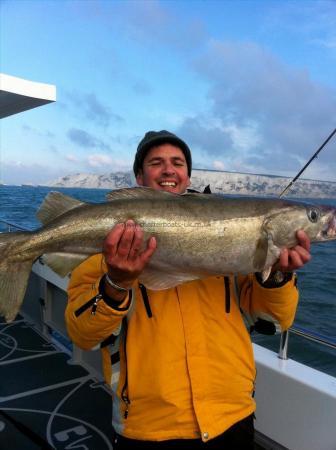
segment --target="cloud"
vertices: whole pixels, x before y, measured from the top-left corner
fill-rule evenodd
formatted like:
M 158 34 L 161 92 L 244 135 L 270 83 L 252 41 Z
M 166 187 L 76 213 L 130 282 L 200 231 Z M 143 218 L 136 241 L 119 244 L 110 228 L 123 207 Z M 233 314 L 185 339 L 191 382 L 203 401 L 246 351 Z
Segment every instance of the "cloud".
M 115 172 L 116 171 L 129 171 L 131 167 L 131 160 L 116 158 L 108 154 L 102 153 L 94 153 L 87 156 L 84 163 L 91 172 L 94 171 L 100 173 L 105 173 L 111 171 Z
M 232 140 L 230 134 L 224 129 L 218 126 L 210 124 L 206 126 L 202 123 L 209 123 L 209 120 L 207 121 L 201 118 L 196 117 L 192 117 L 184 120 L 177 133 L 182 136 L 191 147 L 195 147 L 211 155 L 216 155 L 228 153 L 232 150 Z
M 152 94 L 153 90 L 149 83 L 144 80 L 139 80 L 133 84 L 133 89 L 136 94 L 144 95 L 146 96 Z
M 75 155 L 69 154 L 65 156 L 65 159 L 70 162 L 74 162 L 75 163 L 79 161 L 79 160 Z
M 51 167 L 50 165 L 46 165 L 34 163 L 30 164 L 24 163 L 20 161 L 6 161 L 2 162 L 0 172 L 0 179 L 6 184 L 12 184 L 16 185 L 25 184 L 32 184 L 36 185 L 45 183 L 49 180 L 57 178 L 63 174 L 64 174 L 64 169 L 59 167 Z
M 204 24 L 201 20 L 191 19 L 189 14 L 188 19 L 184 19 L 182 15 L 178 15 L 174 13 L 157 0 L 136 2 L 136 7 L 131 3 L 123 9 L 127 21 L 124 21 L 123 26 L 133 38 L 151 45 L 165 45 L 185 53 L 203 44 L 208 37 Z
M 95 147 L 97 144 L 97 139 L 90 134 L 84 130 L 73 128 L 71 128 L 67 133 L 68 138 L 73 142 L 77 144 L 82 147 L 88 148 Z
M 336 122 L 336 91 L 332 88 L 321 85 L 311 79 L 307 71 L 290 68 L 269 52 L 255 43 L 245 42 L 230 42 L 210 41 L 206 51 L 194 63 L 194 67 L 198 74 L 205 78 L 209 84 L 208 96 L 212 103 L 212 117 L 220 125 L 213 128 L 207 127 L 204 134 L 205 126 L 193 118 L 187 118 L 181 128 L 187 136 L 191 133 L 191 138 L 199 139 L 203 148 L 210 155 L 218 154 L 221 147 L 224 153 L 237 147 L 237 141 L 233 134 L 229 132 L 230 128 L 250 130 L 256 136 L 251 142 L 247 157 L 258 158 L 264 169 L 270 169 L 274 172 L 281 171 L 297 171 L 300 167 L 300 161 L 306 161 L 317 147 L 330 133 Z
M 90 167 L 101 167 L 112 166 L 113 160 L 109 155 L 101 154 L 93 154 L 88 156 L 87 160 Z
M 212 164 L 214 169 L 217 170 L 219 170 L 224 171 L 225 169 L 225 165 L 222 161 L 214 160 Z
M 109 107 L 103 104 L 97 99 L 96 95 L 91 93 L 84 95 L 83 100 L 84 111 L 88 119 L 94 122 L 98 125 L 104 126 L 104 127 L 108 126 L 111 120 L 114 122 L 119 123 L 124 122 L 124 119 L 120 115 L 113 113 Z
M 58 155 L 60 152 L 58 148 L 54 145 L 49 145 L 47 149 L 49 151 L 54 154 Z
M 70 128 L 67 133 L 67 137 L 74 143 L 80 146 L 80 147 L 90 149 L 95 148 L 99 148 L 105 150 L 111 150 L 109 145 L 104 142 L 100 139 L 97 138 L 91 134 L 84 130 L 76 128 Z
M 272 8 L 267 18 L 267 23 L 269 28 L 273 33 L 279 30 L 284 33 L 290 33 L 304 39 L 308 42 L 318 46 L 333 50 L 335 49 L 336 33 L 336 15 L 335 0 L 322 0 L 324 1 L 296 2 L 288 2 L 284 4 L 283 2 L 276 7 Z M 298 27 L 298 22 L 301 25 Z
M 54 138 L 55 136 L 55 134 L 49 130 L 40 130 L 36 128 L 34 128 L 26 124 L 24 124 L 23 123 L 22 128 L 24 132 L 29 132 L 38 136 L 40 136 L 44 138 Z
M 65 105 L 64 106 L 67 110 L 67 106 L 70 106 L 80 112 L 80 115 L 84 117 L 96 125 L 106 128 L 112 122 L 119 124 L 125 121 L 123 117 L 117 114 L 112 112 L 111 108 L 107 105 L 100 101 L 94 93 L 80 93 L 76 91 L 67 94 L 68 101 L 68 105 Z

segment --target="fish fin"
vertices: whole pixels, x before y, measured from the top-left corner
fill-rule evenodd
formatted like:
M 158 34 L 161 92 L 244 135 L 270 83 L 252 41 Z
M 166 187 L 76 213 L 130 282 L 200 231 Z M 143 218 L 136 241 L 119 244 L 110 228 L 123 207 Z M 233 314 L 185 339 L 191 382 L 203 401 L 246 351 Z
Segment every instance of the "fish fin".
M 189 188 L 188 188 L 186 192 L 186 194 L 201 194 L 201 192 L 197 190 Z M 212 194 L 212 192 L 210 188 L 210 184 L 208 184 L 204 189 L 202 193 L 205 194 Z
M 267 267 L 269 268 L 263 270 L 261 273 L 261 278 L 263 283 L 269 278 L 272 268 L 272 266 Z
M 36 215 L 40 222 L 45 225 L 63 214 L 73 209 L 86 204 L 85 202 L 82 202 L 72 197 L 63 194 L 59 192 L 50 192 L 45 198 Z
M 139 281 L 143 284 L 148 288 L 152 290 L 162 290 L 172 288 L 180 284 L 200 278 L 197 275 L 193 274 L 173 273 L 165 272 L 152 268 L 147 267 L 142 273 L 140 277 L 139 276 Z
M 91 255 L 83 254 L 61 253 L 54 252 L 42 255 L 42 262 L 46 264 L 49 267 L 56 273 L 62 277 L 64 277 L 68 274 Z
M 14 320 L 21 306 L 26 290 L 32 266 L 32 261 L 24 261 L 26 262 L 14 263 L 7 265 L 3 262 L 0 267 L 0 314 L 5 317 L 6 322 L 10 322 Z
M 261 272 L 263 282 L 267 280 L 270 274 L 273 265 L 278 259 L 280 254 L 280 250 L 274 243 L 272 234 L 264 230 L 259 240 L 258 241 L 254 258 L 253 263 L 256 272 Z
M 136 187 L 132 188 L 126 188 L 115 190 L 110 192 L 106 195 L 106 199 L 109 201 L 124 199 L 137 198 L 145 199 L 144 198 L 152 199 L 156 199 L 169 196 L 175 196 L 180 194 L 176 194 L 164 191 L 158 191 L 148 187 Z

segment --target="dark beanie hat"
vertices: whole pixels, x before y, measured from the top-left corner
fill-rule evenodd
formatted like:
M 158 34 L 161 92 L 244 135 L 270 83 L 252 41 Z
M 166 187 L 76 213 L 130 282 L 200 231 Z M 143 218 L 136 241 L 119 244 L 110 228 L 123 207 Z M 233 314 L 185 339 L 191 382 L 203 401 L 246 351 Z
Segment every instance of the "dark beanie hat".
M 167 143 L 169 143 L 181 149 L 184 154 L 186 161 L 188 169 L 188 176 L 191 177 L 192 162 L 191 153 L 189 148 L 185 142 L 174 134 L 165 130 L 157 131 L 150 131 L 146 133 L 144 137 L 140 142 L 137 149 L 133 166 L 133 170 L 136 177 L 142 167 L 144 159 L 147 153 L 152 147 Z

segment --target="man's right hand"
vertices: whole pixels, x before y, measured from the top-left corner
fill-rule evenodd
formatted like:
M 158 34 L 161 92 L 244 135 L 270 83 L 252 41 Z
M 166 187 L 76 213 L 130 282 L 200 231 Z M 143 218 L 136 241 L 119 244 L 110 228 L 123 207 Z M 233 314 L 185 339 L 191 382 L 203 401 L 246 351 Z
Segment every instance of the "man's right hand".
M 144 232 L 140 225 L 136 224 L 133 220 L 129 220 L 125 223 L 120 223 L 114 226 L 105 239 L 103 245 L 103 253 L 108 269 L 109 276 L 113 282 L 122 287 L 127 289 L 132 287 L 132 285 L 142 272 L 149 261 L 156 248 L 156 241 L 155 237 L 149 238 L 146 247 L 144 248 L 143 236 Z M 117 300 L 122 300 L 126 295 L 113 288 L 105 282 L 107 294 Z

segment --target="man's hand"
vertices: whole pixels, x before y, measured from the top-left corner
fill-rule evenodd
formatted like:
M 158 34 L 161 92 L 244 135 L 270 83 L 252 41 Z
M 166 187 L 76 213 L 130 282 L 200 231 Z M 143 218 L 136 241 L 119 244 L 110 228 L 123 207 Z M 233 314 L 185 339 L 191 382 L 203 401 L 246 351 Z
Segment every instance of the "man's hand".
M 125 288 L 130 288 L 134 282 L 142 272 L 149 261 L 156 248 L 156 240 L 154 236 L 148 239 L 147 246 L 143 249 L 143 229 L 132 220 L 129 220 L 125 223 L 120 223 L 114 226 L 105 239 L 103 245 L 103 254 L 107 265 L 110 278 L 118 285 Z
M 294 247 L 290 249 L 284 249 L 281 251 L 279 260 L 276 267 L 283 272 L 289 272 L 294 271 L 300 268 L 305 264 L 310 261 L 311 257 L 310 250 L 310 240 L 306 233 L 302 230 L 298 230 L 296 234 L 298 240 L 298 244 Z

